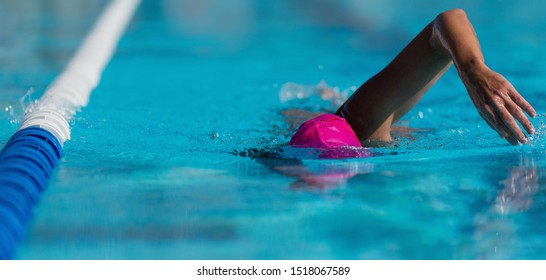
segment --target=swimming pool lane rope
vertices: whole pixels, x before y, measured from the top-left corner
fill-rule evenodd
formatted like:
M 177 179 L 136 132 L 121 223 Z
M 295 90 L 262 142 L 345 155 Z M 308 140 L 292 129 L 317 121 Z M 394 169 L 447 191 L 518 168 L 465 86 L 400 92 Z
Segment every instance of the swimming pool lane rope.
M 122 34 L 139 4 L 140 0 L 113 0 L 105 9 L 77 51 L 64 70 L 51 84 L 37 103 L 26 113 L 18 130 L 9 140 L 0 152 L 0 259 L 13 259 L 18 244 L 25 235 L 27 225 L 31 218 L 34 205 L 38 203 L 41 194 L 47 186 L 49 179 L 63 154 L 62 148 L 65 141 L 70 139 L 70 128 L 69 123 L 77 111 L 88 104 L 90 93 L 98 85 L 102 72 L 109 61 Z

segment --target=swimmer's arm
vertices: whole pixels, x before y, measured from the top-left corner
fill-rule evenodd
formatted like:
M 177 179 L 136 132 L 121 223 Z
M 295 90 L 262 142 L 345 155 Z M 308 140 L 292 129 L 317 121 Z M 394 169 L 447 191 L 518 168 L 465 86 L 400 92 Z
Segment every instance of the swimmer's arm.
M 529 134 L 533 134 L 535 130 L 529 119 L 525 116 L 524 111 L 532 117 L 536 116 L 535 110 L 517 91 L 508 80 L 501 75 L 493 71 L 486 65 L 477 39 L 473 28 L 462 10 L 453 10 L 451 13 L 439 16 L 434 22 L 431 40 L 432 45 L 448 54 L 452 59 L 463 82 L 476 108 L 485 121 L 504 138 L 512 144 L 527 143 L 527 138 L 515 120 L 519 121 Z
M 498 94 L 501 89 L 508 89 L 509 84 L 503 77 L 487 68 L 483 62 L 483 56 L 472 26 L 462 10 L 456 9 L 442 13 L 432 22 L 423 29 L 395 58 L 391 63 L 380 72 L 361 86 L 336 113 L 345 117 L 361 140 L 366 142 L 391 141 L 390 131 L 392 123 L 398 120 L 413 107 L 446 70 L 454 62 L 479 112 L 484 116 L 484 112 L 491 112 L 492 104 L 511 108 L 510 112 L 515 112 L 515 103 L 533 117 L 535 113 L 531 106 L 514 90 L 509 95 L 514 103 L 498 103 L 506 99 L 499 99 Z M 484 117 L 489 124 L 503 136 L 511 132 L 507 138 L 513 144 L 515 139 L 525 142 L 524 135 L 517 133 L 519 128 L 512 117 L 513 114 L 531 134 L 534 130 L 526 117 L 516 112 L 512 114 L 502 111 L 498 113 L 502 118 L 493 119 L 490 114 Z

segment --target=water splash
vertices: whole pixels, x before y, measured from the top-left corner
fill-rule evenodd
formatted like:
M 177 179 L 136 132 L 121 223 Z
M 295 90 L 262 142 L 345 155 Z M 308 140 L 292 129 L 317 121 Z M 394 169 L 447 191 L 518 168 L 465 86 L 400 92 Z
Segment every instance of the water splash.
M 32 94 L 34 93 L 34 88 L 30 87 L 27 91 L 20 99 L 19 97 L 19 102 L 23 112 L 26 114 L 32 112 L 36 105 L 37 104 L 37 100 L 32 98 Z
M 306 101 L 310 107 L 316 107 L 317 105 L 321 105 L 331 110 L 335 110 L 347 100 L 348 96 L 356 90 L 355 86 L 350 87 L 342 90 L 338 87 L 330 87 L 323 79 L 316 85 L 304 85 L 291 82 L 285 83 L 281 88 L 279 92 L 279 98 L 282 103 L 290 103 L 290 101 Z M 321 100 L 327 103 L 320 102 Z
M 533 122 L 535 127 L 535 133 L 528 137 L 529 142 L 525 145 L 526 149 L 530 149 L 532 151 L 536 153 L 546 153 L 546 113 L 538 114 Z
M 9 105 L 5 107 L 5 111 L 8 115 L 8 118 L 11 124 L 16 124 L 19 122 L 20 118 L 20 116 L 18 116 L 16 111 L 15 110 L 12 105 Z
M 34 88 L 30 87 L 26 92 L 18 101 L 19 102 L 18 106 L 16 105 L 9 105 L 4 108 L 4 110 L 7 114 L 9 120 L 11 124 L 17 124 L 21 123 L 22 119 L 25 114 L 33 111 L 37 103 L 37 100 L 32 98 L 32 94 L 34 93 Z

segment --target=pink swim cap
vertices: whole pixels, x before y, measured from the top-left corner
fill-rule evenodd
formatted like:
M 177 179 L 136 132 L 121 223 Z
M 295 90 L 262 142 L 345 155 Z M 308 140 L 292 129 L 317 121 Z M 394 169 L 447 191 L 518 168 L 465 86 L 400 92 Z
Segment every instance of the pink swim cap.
M 305 122 L 301 125 L 295 135 L 290 139 L 290 146 L 301 148 L 307 148 L 326 149 L 321 154 L 321 158 L 361 157 L 370 155 L 368 151 L 360 151 L 348 147 L 362 147 L 360 142 L 350 125 L 346 121 L 345 119 L 333 114 L 324 114 Z

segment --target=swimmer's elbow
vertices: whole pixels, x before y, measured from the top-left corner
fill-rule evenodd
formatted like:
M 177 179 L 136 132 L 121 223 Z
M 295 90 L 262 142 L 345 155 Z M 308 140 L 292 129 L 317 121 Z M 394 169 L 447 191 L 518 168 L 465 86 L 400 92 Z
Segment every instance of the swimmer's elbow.
M 464 10 L 459 8 L 448 10 L 441 13 L 436 17 L 432 23 L 432 32 L 430 40 L 430 45 L 441 53 L 446 54 L 447 50 L 442 38 L 444 37 L 443 34 L 447 30 L 451 29 L 451 27 L 465 21 L 469 21 Z
M 450 19 L 454 19 L 452 18 L 459 19 L 466 19 L 467 17 L 466 13 L 463 9 L 459 8 L 453 8 L 455 9 L 448 10 L 441 13 L 437 16 L 437 19 L 443 20 Z
M 440 32 L 438 31 L 451 27 L 449 26 L 459 25 L 463 22 L 469 22 L 465 11 L 459 8 L 455 8 L 441 13 L 437 16 L 433 22 L 433 28 L 434 32 Z

